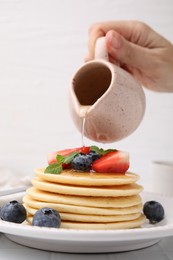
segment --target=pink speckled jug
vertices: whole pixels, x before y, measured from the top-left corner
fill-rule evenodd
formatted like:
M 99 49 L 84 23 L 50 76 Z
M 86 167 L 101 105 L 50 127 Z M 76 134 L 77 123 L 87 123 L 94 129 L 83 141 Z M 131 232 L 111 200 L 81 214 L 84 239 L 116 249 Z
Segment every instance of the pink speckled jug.
M 109 62 L 105 46 L 105 38 L 103 37 L 97 40 L 96 44 L 95 59 L 92 61 L 88 62 L 78 69 L 73 78 L 71 83 L 69 101 L 72 118 L 77 128 L 81 133 L 83 124 L 84 122 L 84 135 L 88 138 L 96 142 L 109 143 L 120 140 L 128 136 L 135 131 L 135 130 L 140 124 L 145 112 L 145 94 L 140 84 L 127 72 L 121 68 Z

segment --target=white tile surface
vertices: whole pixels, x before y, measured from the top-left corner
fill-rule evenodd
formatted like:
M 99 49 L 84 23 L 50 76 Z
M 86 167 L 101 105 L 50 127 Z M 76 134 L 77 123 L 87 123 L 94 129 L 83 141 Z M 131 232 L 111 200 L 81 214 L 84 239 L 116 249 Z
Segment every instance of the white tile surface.
M 116 19 L 138 19 L 148 23 L 171 41 L 173 41 L 173 0 L 148 0 L 144 1 L 132 0 L 65 0 L 61 1 L 51 0 L 0 0 L 0 167 L 12 169 L 23 174 L 31 173 L 35 167 L 46 165 L 46 156 L 48 152 L 67 147 L 81 146 L 81 136 L 76 130 L 69 115 L 67 100 L 67 96 L 70 79 L 75 70 L 83 63 L 83 58 L 87 50 L 87 31 L 92 22 Z M 122 141 L 112 144 L 110 146 L 129 151 L 131 155 L 131 170 L 141 173 L 142 181 L 147 181 L 148 167 L 151 160 L 156 159 L 166 159 L 173 160 L 173 94 L 159 94 L 146 91 L 147 99 L 147 109 L 145 117 L 141 125 L 134 134 Z M 85 140 L 86 144 L 90 144 L 90 140 Z

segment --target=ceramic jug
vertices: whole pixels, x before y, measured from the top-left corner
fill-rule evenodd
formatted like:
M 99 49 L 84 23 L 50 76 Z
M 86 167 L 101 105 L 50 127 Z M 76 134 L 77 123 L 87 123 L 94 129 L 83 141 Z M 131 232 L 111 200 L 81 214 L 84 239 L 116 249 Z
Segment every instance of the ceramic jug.
M 72 78 L 69 94 L 69 102 L 72 118 L 77 128 L 81 132 L 84 128 L 83 135 L 96 142 L 107 143 L 118 141 L 128 136 L 134 132 L 141 122 L 143 118 L 145 110 L 145 95 L 142 87 L 136 79 L 134 79 L 132 75 L 120 67 L 109 62 L 105 44 L 105 38 L 103 36 L 97 40 L 95 50 L 95 59 L 86 63 L 78 69 Z

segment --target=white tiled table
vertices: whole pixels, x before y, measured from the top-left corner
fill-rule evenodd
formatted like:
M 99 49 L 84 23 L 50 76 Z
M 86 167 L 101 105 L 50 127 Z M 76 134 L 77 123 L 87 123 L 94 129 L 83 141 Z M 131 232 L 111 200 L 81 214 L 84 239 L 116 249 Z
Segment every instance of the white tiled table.
M 17 244 L 9 240 L 2 234 L 0 234 L 0 260 L 15 260 L 22 259 L 29 260 L 33 259 L 40 260 L 53 260 L 57 259 L 68 260 L 82 260 L 80 259 L 89 260 L 130 260 L 135 259 L 144 260 L 148 259 L 157 260 L 173 260 L 173 237 L 162 239 L 159 243 L 147 248 L 140 250 L 126 252 L 118 253 L 91 254 L 70 254 L 44 251 L 30 248 L 23 246 Z

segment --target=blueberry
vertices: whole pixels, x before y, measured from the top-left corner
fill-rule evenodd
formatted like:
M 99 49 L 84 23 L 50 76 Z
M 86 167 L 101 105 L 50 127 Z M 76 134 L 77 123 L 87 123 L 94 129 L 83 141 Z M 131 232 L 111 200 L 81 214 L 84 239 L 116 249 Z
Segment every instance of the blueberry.
M 102 156 L 95 151 L 90 151 L 88 155 L 91 156 L 92 162 L 100 158 Z
M 26 210 L 22 204 L 15 200 L 14 200 L 2 206 L 1 210 L 0 211 L 0 216 L 2 220 L 17 223 L 22 223 L 26 218 Z
M 145 203 L 143 209 L 144 215 L 145 215 L 148 220 L 149 218 L 150 223 L 153 224 L 154 224 L 161 221 L 162 219 L 163 221 L 164 215 L 164 209 L 163 207 L 159 202 L 155 201 L 149 201 Z
M 33 226 L 53 227 L 58 228 L 60 227 L 61 221 L 60 215 L 59 212 L 51 208 L 45 207 L 40 209 L 34 214 L 34 215 L 32 223 Z
M 91 156 L 88 154 L 79 153 L 79 154 L 74 157 L 71 163 L 72 168 L 79 171 L 85 171 L 89 170 L 91 166 L 92 160 Z

